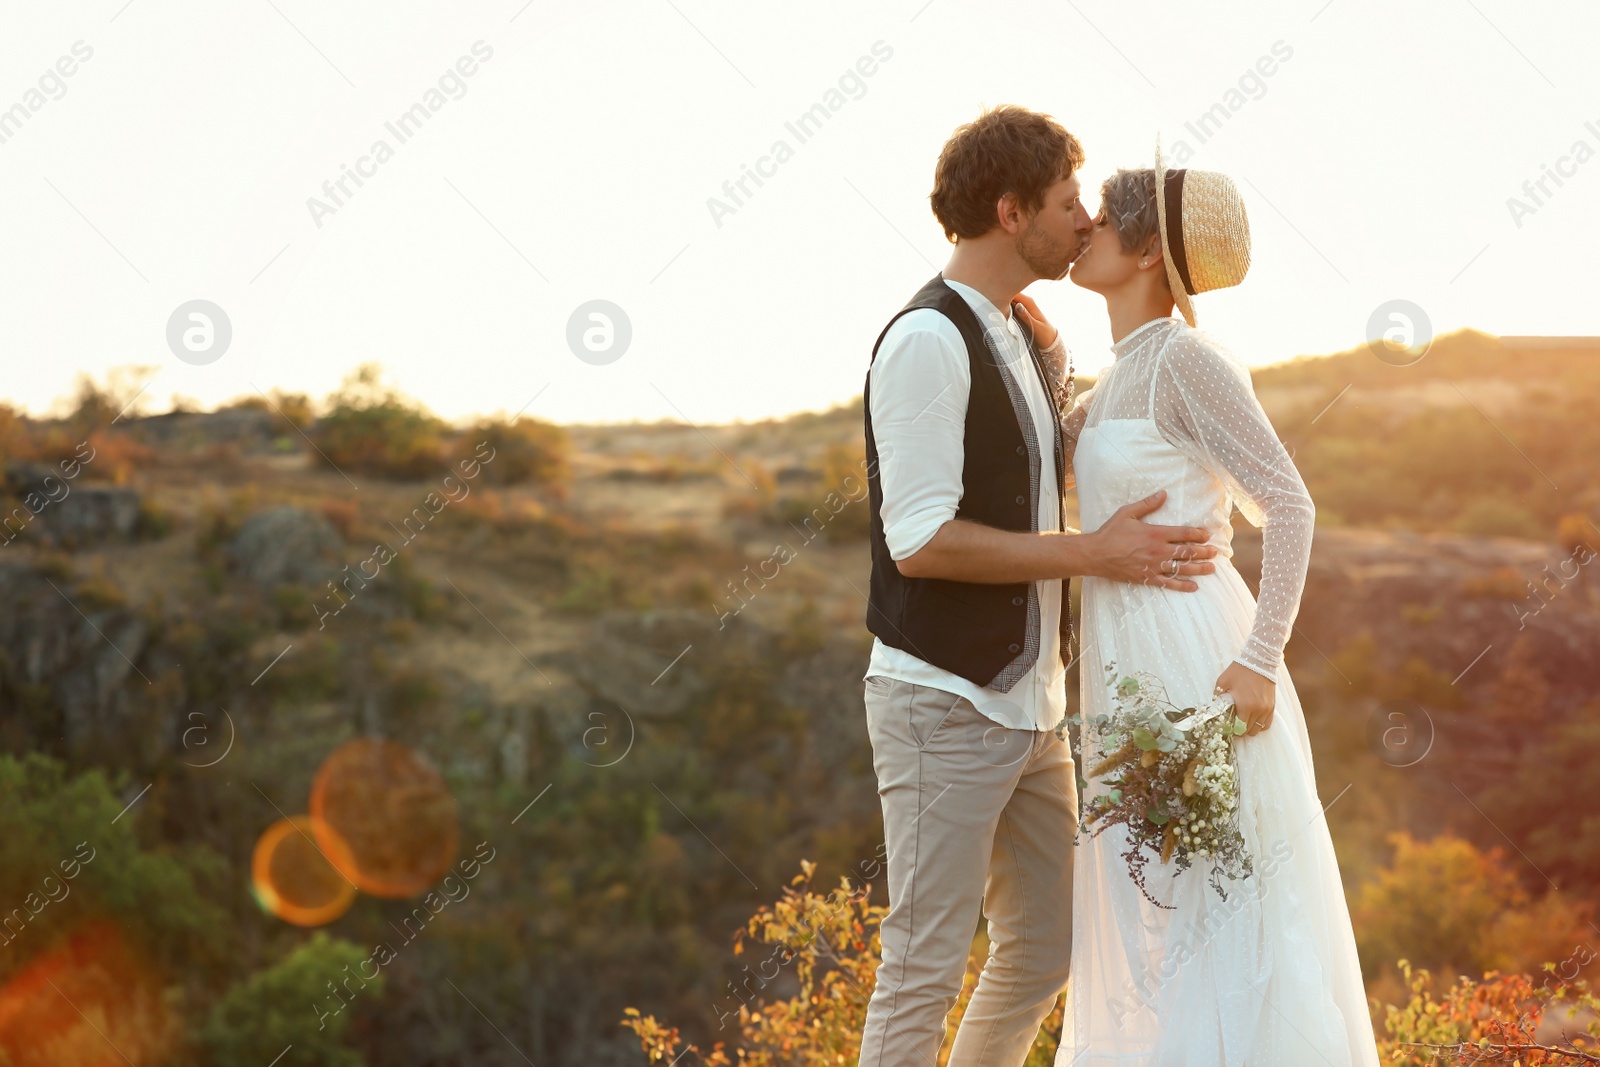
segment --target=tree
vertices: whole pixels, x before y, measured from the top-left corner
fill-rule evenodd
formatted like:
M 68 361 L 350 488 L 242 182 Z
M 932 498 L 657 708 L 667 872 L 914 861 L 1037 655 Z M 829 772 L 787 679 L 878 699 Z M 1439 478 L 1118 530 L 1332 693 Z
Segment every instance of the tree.
M 139 813 L 118 797 L 99 770 L 70 776 L 63 764 L 36 753 L 21 759 L 0 754 L 0 900 L 9 910 L 0 915 L 0 1064 L 33 1065 L 98 1062 L 108 1039 L 140 1063 L 161 1060 L 182 1040 L 180 1004 L 205 1002 L 208 989 L 225 968 L 231 930 L 223 913 L 200 889 L 219 881 L 220 859 L 203 848 L 147 850 L 136 836 Z M 144 797 L 145 811 L 156 801 Z
M 36 753 L 20 759 L 0 754 L 0 900 L 13 907 L 1 917 L 0 981 L 88 922 L 108 920 L 174 971 L 218 967 L 225 951 L 217 934 L 227 926 L 224 915 L 198 890 L 197 877 L 215 876 L 221 861 L 200 849 L 164 853 L 145 850 L 134 835 L 135 817 L 117 818 L 124 807 L 99 770 L 69 777 L 63 764 Z
M 203 1041 L 212 1053 L 214 1067 L 258 1067 L 279 1050 L 286 1050 L 277 1067 L 363 1067 L 362 1057 L 342 1042 L 353 1014 L 329 991 L 330 985 L 343 991 L 339 995 L 377 999 L 382 994 L 384 979 L 380 972 L 375 978 L 358 977 L 359 985 L 346 985 L 368 957 L 359 947 L 319 932 L 284 959 L 233 987 L 213 1010 L 204 1029 Z
M 1488 970 L 1515 971 L 1537 970 L 1545 961 L 1563 959 L 1588 934 L 1585 909 L 1553 889 L 1535 900 L 1498 850 L 1484 852 L 1462 839 L 1446 835 L 1424 843 L 1403 832 L 1389 835 L 1395 854 L 1393 863 L 1360 888 L 1352 913 L 1364 969 L 1369 979 L 1396 959 L 1412 960 L 1442 974 L 1481 974 Z

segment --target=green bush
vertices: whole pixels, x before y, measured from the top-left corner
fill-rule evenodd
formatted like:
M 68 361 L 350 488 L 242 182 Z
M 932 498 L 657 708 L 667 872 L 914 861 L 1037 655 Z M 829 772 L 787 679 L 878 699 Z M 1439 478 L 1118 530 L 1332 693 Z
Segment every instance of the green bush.
M 380 382 L 381 372 L 376 364 L 369 363 L 357 368 L 328 400 L 326 413 L 315 423 L 311 435 L 324 461 L 339 470 L 385 478 L 411 480 L 432 476 L 446 466 L 442 447 L 447 425 L 410 400 Z
M 357 975 L 368 955 L 355 945 L 317 933 L 283 960 L 231 988 L 211 1014 L 203 1030 L 203 1040 L 211 1053 L 214 1067 L 259 1067 L 279 1051 L 287 1048 L 276 1067 L 362 1067 L 364 1060 L 342 1040 L 352 1014 L 339 1007 L 327 987 L 329 982 L 364 999 L 376 1000 L 382 994 L 384 979 L 380 972 L 374 979 L 356 978 L 364 985 L 348 987 L 349 976 Z
M 224 915 L 196 885 L 197 875 L 209 880 L 217 874 L 219 860 L 212 853 L 196 850 L 157 853 L 144 850 L 136 838 L 137 809 L 118 819 L 125 805 L 98 770 L 70 777 L 63 763 L 33 753 L 23 758 L 0 754 L 0 899 L 15 910 L 6 913 L 10 920 L 0 938 L 0 982 L 87 920 L 108 919 L 165 963 L 188 970 L 218 966 L 226 931 Z

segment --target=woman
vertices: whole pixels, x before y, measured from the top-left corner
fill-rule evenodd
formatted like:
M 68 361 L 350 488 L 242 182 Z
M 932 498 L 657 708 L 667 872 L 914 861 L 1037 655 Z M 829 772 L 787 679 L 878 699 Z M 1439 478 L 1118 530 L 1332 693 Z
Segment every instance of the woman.
M 1210 1065 L 1376 1067 L 1378 1060 L 1345 898 L 1315 780 L 1304 717 L 1282 657 L 1298 607 L 1311 546 L 1314 509 L 1302 481 L 1253 393 L 1247 371 L 1215 341 L 1195 329 L 1191 295 L 1242 281 L 1249 259 L 1248 226 L 1236 187 L 1222 174 L 1165 170 L 1158 149 L 1155 169 L 1123 170 L 1106 182 L 1088 248 L 1071 269 L 1072 281 L 1105 297 L 1112 327 L 1114 362 L 1068 417 L 1083 529 L 1095 529 L 1120 506 L 1165 488 L 1168 500 L 1148 521 L 1206 527 L 1221 553 L 1197 594 L 1084 578 L 1081 629 L 1081 707 L 1088 717 L 1111 710 L 1105 667 L 1154 673 L 1180 708 L 1228 692 L 1249 729 L 1235 744 L 1240 771 L 1241 827 L 1255 871 L 1218 894 L 1199 865 L 1183 875 L 1156 861 L 1146 867 L 1146 884 L 1158 907 L 1135 884 L 1122 857 L 1125 830 L 1080 835 L 1074 882 L 1074 937 L 1066 1019 L 1056 1067 Z M 1264 533 L 1259 601 L 1230 563 L 1231 511 L 1236 506 Z M 1089 805 L 1107 787 L 1090 780 L 1079 803 Z

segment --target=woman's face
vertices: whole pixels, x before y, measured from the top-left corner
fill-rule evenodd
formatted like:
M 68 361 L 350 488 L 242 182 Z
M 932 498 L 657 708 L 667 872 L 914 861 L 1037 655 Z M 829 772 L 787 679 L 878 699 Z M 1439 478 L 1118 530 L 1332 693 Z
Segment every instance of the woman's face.
M 1086 249 L 1073 264 L 1070 273 L 1071 281 L 1081 287 L 1104 294 L 1126 284 L 1138 271 L 1139 253 L 1123 251 L 1121 240 L 1103 208 L 1093 220 Z

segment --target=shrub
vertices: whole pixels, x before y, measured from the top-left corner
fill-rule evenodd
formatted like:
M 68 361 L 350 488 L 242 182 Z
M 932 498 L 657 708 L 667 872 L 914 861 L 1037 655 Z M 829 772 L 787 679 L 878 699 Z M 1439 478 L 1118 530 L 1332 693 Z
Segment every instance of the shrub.
M 829 491 L 838 494 L 847 501 L 829 528 L 830 534 L 844 539 L 865 541 L 870 531 L 870 507 L 866 473 L 867 465 L 864 443 L 856 442 L 848 445 L 841 443 L 830 446 L 823 456 L 823 483 Z
M 1515 567 L 1500 567 L 1481 575 L 1474 575 L 1462 580 L 1462 593 L 1468 597 L 1494 599 L 1516 602 L 1524 600 L 1529 594 L 1529 581 Z
M 799 991 L 792 997 L 761 1000 L 748 977 L 740 985 L 755 996 L 755 1003 L 724 1004 L 718 1016 L 739 1022 L 735 1048 L 718 1041 L 708 1053 L 684 1041 L 679 1029 L 629 1007 L 620 1023 L 635 1033 L 651 1062 L 674 1063 L 691 1050 L 709 1067 L 830 1067 L 855 1061 L 881 954 L 878 928 L 888 909 L 869 903 L 869 886 L 853 887 L 846 876 L 832 892 L 820 893 L 810 887 L 817 864 L 801 860 L 801 871 L 773 905 L 761 907 L 735 936 L 735 954 L 766 949 L 763 961 L 745 968 L 763 990 L 772 979 L 761 976 L 766 966 L 791 967 Z M 1024 1067 L 1051 1067 L 1063 1019 L 1060 1002 L 1044 1023 Z M 963 986 L 949 1021 L 953 1032 L 969 1001 L 985 959 L 983 952 L 970 956 Z M 936 1061 L 943 1067 L 951 1050 L 948 1041 Z
M 145 850 L 136 831 L 137 812 L 117 821 L 133 791 L 123 783 L 111 784 L 98 770 L 72 774 L 64 764 L 36 753 L 20 758 L 0 754 L 0 898 L 15 906 L 37 894 L 44 876 L 68 874 L 69 893 L 33 911 L 36 900 L 21 914 L 30 921 L 19 930 L 13 920 L 0 935 L 6 950 L 0 954 L 0 981 L 4 981 L 53 944 L 71 922 L 105 920 L 127 934 L 140 950 L 153 953 L 162 965 L 206 969 L 217 966 L 230 930 L 225 913 L 205 894 L 202 881 L 217 876 L 219 859 L 201 848 Z M 0 1049 L 0 1062 L 8 1062 Z
M 568 432 L 560 426 L 528 417 L 518 417 L 514 421 L 484 420 L 475 425 L 464 442 L 470 450 L 485 440 L 494 451 L 492 462 L 482 465 L 482 479 L 488 484 L 504 486 L 530 484 L 564 490 L 570 478 L 571 441 Z
M 433 584 L 425 575 L 421 574 L 408 556 L 400 555 L 391 562 L 388 568 L 402 603 L 416 620 L 426 621 L 435 617 L 444 609 L 445 597 L 434 588 Z
M 33 435 L 27 416 L 8 404 L 0 403 L 0 464 L 12 459 L 30 459 L 35 457 Z
M 860 444 L 835 443 L 824 452 L 819 471 L 819 483 L 809 489 L 806 496 L 785 497 L 779 504 L 776 517 L 809 540 L 822 533 L 839 544 L 866 540 L 870 531 L 870 509 L 864 449 Z
M 743 968 L 744 978 L 716 1011 L 720 1022 L 738 1024 L 732 1039 L 703 1049 L 687 1041 L 679 1028 L 629 1007 L 620 1023 L 638 1037 L 650 1063 L 681 1063 L 690 1052 L 709 1067 L 828 1067 L 855 1061 L 881 950 L 877 929 L 888 909 L 870 904 L 868 889 L 845 878 L 828 894 L 811 888 L 816 865 L 802 860 L 802 869 L 774 904 L 761 907 L 735 936 L 735 954 L 762 953 Z M 1593 1062 L 1600 1044 L 1600 1001 L 1580 977 L 1581 968 L 1596 959 L 1592 950 L 1568 940 L 1559 964 L 1543 963 L 1544 979 L 1490 970 L 1480 982 L 1463 977 L 1436 1000 L 1430 973 L 1400 959 L 1404 1003 L 1382 1006 L 1388 1038 L 1380 1043 L 1384 1063 L 1409 1067 L 1479 1064 L 1561 1065 Z M 1457 838 L 1419 844 L 1401 836 L 1395 870 L 1362 900 L 1369 907 L 1400 909 L 1409 923 L 1430 923 L 1429 909 L 1440 910 L 1438 938 L 1417 943 L 1428 952 L 1462 943 L 1482 946 L 1477 927 L 1493 921 L 1497 909 L 1524 899 L 1494 853 L 1485 855 Z M 1552 905 L 1553 892 L 1539 906 L 1544 912 L 1534 924 L 1515 922 L 1500 946 L 1521 948 L 1519 959 L 1530 957 L 1540 936 L 1554 944 L 1553 931 L 1567 932 L 1574 915 Z M 1587 1036 L 1573 1035 L 1556 1044 L 1539 1043 L 1540 1023 L 1556 1011 L 1585 1013 Z M 1048 1067 L 1054 1060 L 1064 1007 L 1058 1002 L 1030 1052 L 1026 1067 Z M 981 948 L 973 954 L 950 1023 L 959 1023 L 984 962 Z M 787 970 L 782 983 L 797 991 L 790 997 L 764 996 Z M 945 1064 L 951 1047 L 948 1040 L 936 1063 Z M 1439 877 L 1417 877 L 1419 867 L 1434 871 Z M 1546 924 L 1536 937 L 1529 925 Z
M 380 381 L 382 373 L 376 364 L 363 364 L 343 381 L 340 390 L 329 397 L 326 414 L 317 421 L 311 434 L 323 460 L 337 469 L 384 478 L 414 480 L 434 474 L 447 464 L 442 452 L 446 424 Z
M 342 539 L 348 542 L 354 540 L 357 532 L 356 528 L 360 517 L 359 508 L 355 501 L 342 499 L 325 499 L 318 503 L 316 510 L 334 526 Z
M 135 530 L 136 537 L 142 540 L 160 540 L 167 536 L 172 530 L 174 523 L 173 515 L 168 509 L 159 503 L 148 498 L 142 498 Z
M 196 550 L 202 558 L 209 557 L 237 535 L 245 519 L 257 508 L 257 495 L 253 488 L 231 494 L 225 502 L 210 496 L 202 505 L 196 518 Z
M 621 1024 L 634 1031 L 652 1062 L 674 1062 L 684 1051 L 695 1050 L 705 1064 L 721 1067 L 737 1062 L 754 1067 L 775 1067 L 793 1064 L 819 1067 L 852 1061 L 859 1050 L 859 1040 L 880 954 L 878 926 L 888 909 L 872 905 L 865 893 L 852 887 L 847 877 L 831 893 L 818 893 L 810 887 L 816 865 L 802 860 L 802 874 L 795 877 L 775 904 L 762 907 L 735 936 L 735 954 L 743 955 L 747 948 L 771 947 L 766 959 L 792 968 L 800 990 L 794 997 L 740 1005 L 718 1014 L 737 1019 L 739 1040 L 733 1057 L 720 1041 L 708 1054 L 684 1042 L 677 1027 L 668 1027 L 630 1007 Z M 761 971 L 766 961 L 750 970 Z
M 330 939 L 321 931 L 280 962 L 233 987 L 212 1012 L 202 1034 L 216 1067 L 260 1067 L 274 1050 L 289 1048 L 279 1067 L 362 1067 L 362 1057 L 342 1043 L 351 1016 L 331 1007 L 334 999 L 326 984 L 358 972 L 368 953 L 348 942 Z M 355 991 L 374 1000 L 383 992 L 384 976 L 380 973 Z M 317 1014 L 316 1005 L 324 1005 L 326 1014 Z
M 79 373 L 74 411 L 67 421 L 79 440 L 91 431 L 104 429 L 126 411 L 130 409 L 143 391 L 139 378 L 148 381 L 159 368 L 149 365 L 113 368 L 108 373 L 105 387 L 97 386 L 89 374 Z
M 117 485 L 126 485 L 140 468 L 150 465 L 155 456 L 154 450 L 127 433 L 96 430 L 87 435 L 87 443 L 92 450 L 92 459 L 83 462 L 81 476 L 86 480 L 105 480 Z M 84 438 L 68 439 L 57 434 L 52 435 L 46 455 L 57 461 L 73 456 Z
M 311 592 L 301 585 L 293 583 L 283 583 L 275 586 L 271 595 L 279 627 L 288 630 L 301 630 L 317 621 L 317 610 Z
M 1530 976 L 1487 972 L 1480 981 L 1461 976 L 1438 1000 L 1433 995 L 1433 976 L 1426 969 L 1415 971 L 1407 960 L 1399 963 L 1410 996 L 1403 1006 L 1386 1005 L 1384 1027 L 1389 1039 L 1379 1042 L 1383 1063 L 1399 1067 L 1487 1067 L 1492 1064 L 1517 1064 L 1523 1067 L 1549 1067 L 1596 1062 L 1600 1039 L 1600 1000 L 1584 981 L 1565 982 L 1557 965 L 1545 964 L 1546 978 L 1537 987 Z M 1558 1045 L 1539 1040 L 1541 1025 L 1553 1008 L 1570 1015 L 1582 1012 L 1588 1015 L 1586 1033 L 1563 1038 Z
M 260 686 L 285 703 L 305 704 L 334 698 L 344 690 L 345 685 L 341 669 L 348 655 L 332 637 L 312 637 L 309 641 L 297 644 L 292 654 L 285 656 L 260 682 Z
M 275 388 L 266 398 L 259 394 L 242 397 L 223 406 L 217 410 L 232 410 L 247 409 L 271 412 L 282 416 L 296 427 L 303 430 L 311 426 L 315 419 L 310 399 L 304 393 L 287 393 Z
M 1564 956 L 1587 930 L 1583 909 L 1553 889 L 1535 901 L 1497 850 L 1481 851 L 1468 841 L 1448 835 L 1421 842 L 1402 832 L 1388 837 L 1395 851 L 1393 864 L 1361 887 L 1351 911 L 1365 969 L 1372 978 L 1380 962 L 1403 958 L 1423 963 L 1440 973 L 1480 974 L 1488 970 L 1515 971 L 1535 969 L 1544 961 Z
M 95 574 L 81 580 L 74 589 L 76 606 L 89 610 L 123 607 L 127 605 L 127 599 L 121 588 L 113 579 L 103 574 Z
M 749 519 L 761 522 L 769 522 L 784 517 L 777 505 L 775 477 L 769 468 L 758 460 L 748 458 L 735 467 L 744 477 L 736 477 L 733 487 L 723 493 L 721 512 L 726 519 Z
M 1497 497 L 1492 499 L 1481 498 L 1468 505 L 1458 516 L 1452 525 L 1453 532 L 1474 536 L 1511 537 L 1534 539 L 1546 535 L 1546 528 L 1528 509 L 1512 501 Z
M 615 606 L 621 597 L 622 587 L 615 573 L 608 567 L 591 565 L 580 562 L 573 567 L 569 586 L 557 603 L 559 609 L 580 615 L 596 615 Z

